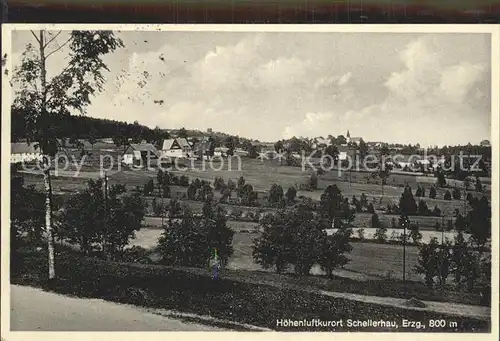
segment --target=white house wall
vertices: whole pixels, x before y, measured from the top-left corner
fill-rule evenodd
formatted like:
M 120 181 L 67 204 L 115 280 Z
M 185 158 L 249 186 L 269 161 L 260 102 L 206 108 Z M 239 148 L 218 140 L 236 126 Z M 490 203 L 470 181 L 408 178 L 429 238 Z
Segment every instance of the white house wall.
M 32 153 L 25 153 L 21 154 L 11 154 L 11 159 L 10 157 L 11 163 L 28 162 L 37 161 L 35 160 L 41 161 L 43 157 L 42 156 L 41 154 L 37 153 L 36 154 Z

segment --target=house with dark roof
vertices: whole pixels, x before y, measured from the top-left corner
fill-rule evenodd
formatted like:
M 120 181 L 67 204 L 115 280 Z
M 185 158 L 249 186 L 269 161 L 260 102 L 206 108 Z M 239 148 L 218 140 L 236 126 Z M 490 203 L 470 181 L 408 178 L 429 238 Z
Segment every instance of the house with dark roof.
M 29 144 L 26 142 L 18 142 L 16 143 L 11 143 L 11 151 L 10 162 L 13 163 L 27 162 L 42 161 L 42 155 L 40 149 L 34 146 L 38 144 L 34 142 Z
M 140 143 L 138 144 L 130 144 L 124 152 L 122 162 L 128 165 L 136 164 L 142 162 L 143 165 L 152 164 L 156 165 L 160 156 L 160 154 L 156 148 L 152 144 L 148 143 Z
M 174 158 L 188 158 L 193 156 L 193 149 L 191 145 L 186 138 L 175 138 L 173 139 L 168 139 L 164 140 L 161 150 L 162 156 Z

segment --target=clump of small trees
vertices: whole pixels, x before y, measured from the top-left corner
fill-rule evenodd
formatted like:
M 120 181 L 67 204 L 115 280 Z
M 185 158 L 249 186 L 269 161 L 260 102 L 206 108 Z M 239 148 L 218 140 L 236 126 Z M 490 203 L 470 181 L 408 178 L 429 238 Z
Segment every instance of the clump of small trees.
M 127 195 L 124 191 L 124 187 L 119 185 L 111 185 L 106 198 L 103 188 L 103 179 L 88 181 L 87 188 L 81 193 L 73 195 L 64 206 L 61 222 L 60 236 L 70 243 L 78 246 L 83 253 L 87 255 L 97 252 L 102 252 L 107 258 L 114 258 L 120 254 L 141 227 L 141 222 L 145 214 L 145 203 L 139 194 Z
M 489 287 L 491 279 L 491 256 L 486 250 L 486 246 L 491 237 L 491 208 L 485 196 L 481 199 L 473 198 L 471 204 L 472 208 L 465 217 L 458 214 L 455 222 L 457 233 L 452 241 L 446 239 L 439 243 L 437 238 L 433 238 L 430 243 L 420 245 L 418 262 L 415 271 L 424 275 L 426 284 L 431 288 L 437 283 L 440 287 L 444 287 L 449 277 L 453 275 L 453 280 L 457 286 L 473 291 L 478 284 Z M 468 232 L 470 237 L 466 238 L 464 232 Z
M 337 186 L 333 185 L 328 187 L 323 194 L 318 212 L 314 212 L 310 206 L 300 203 L 296 207 L 288 209 L 282 209 L 274 213 L 265 215 L 260 222 L 260 227 L 263 231 L 262 235 L 254 240 L 253 251 L 253 257 L 256 262 L 265 268 L 274 268 L 277 273 L 282 273 L 292 266 L 296 274 L 307 275 L 314 264 L 319 264 L 329 277 L 333 277 L 332 272 L 336 267 L 345 265 L 348 261 L 346 254 L 353 249 L 349 242 L 352 235 L 352 223 L 354 216 L 348 201 L 346 202 Z M 327 234 L 327 230 L 331 227 L 332 221 L 336 221 L 336 230 L 331 234 Z
M 203 212 L 201 216 L 196 215 L 186 206 L 181 208 L 176 207 L 177 212 L 171 214 L 169 224 L 164 230 L 159 240 L 157 249 L 162 256 L 162 261 L 164 264 L 199 267 L 206 267 L 208 260 L 213 254 L 213 250 L 216 249 L 222 265 L 226 265 L 233 252 L 232 241 L 234 233 L 227 224 L 226 211 L 210 198 L 206 198 L 203 207 Z

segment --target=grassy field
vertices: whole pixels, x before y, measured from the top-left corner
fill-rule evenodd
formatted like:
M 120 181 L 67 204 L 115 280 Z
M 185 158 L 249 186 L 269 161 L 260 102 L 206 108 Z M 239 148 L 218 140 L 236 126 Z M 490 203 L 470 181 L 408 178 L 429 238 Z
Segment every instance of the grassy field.
M 248 184 L 252 184 L 261 196 L 265 196 L 271 185 L 275 183 L 280 184 L 286 192 L 288 187 L 294 186 L 298 188 L 302 184 L 306 183 L 311 173 L 309 169 L 304 171 L 299 167 L 281 166 L 279 161 L 242 158 L 240 167 L 237 159 L 233 159 L 230 166 L 226 158 L 223 163 L 194 161 L 183 161 L 189 168 L 171 171 L 177 175 L 186 175 L 192 179 L 197 178 L 212 181 L 218 176 L 223 178 L 226 182 L 230 179 L 236 182 L 239 177 L 243 176 Z M 350 198 L 356 195 L 358 199 L 363 192 L 377 209 L 383 209 L 389 204 L 397 204 L 405 184 L 411 184 L 414 194 L 418 183 L 427 189 L 426 194 L 431 183 L 435 182 L 435 178 L 408 174 L 391 174 L 382 190 L 382 186 L 368 172 L 340 172 L 333 170 L 319 176 L 318 189 L 314 191 L 298 191 L 297 195 L 319 200 L 320 196 L 328 185 L 335 184 L 341 189 L 344 196 Z M 94 179 L 100 176 L 99 165 L 99 157 L 109 155 L 115 157 L 121 153 L 113 145 L 98 143 L 91 149 L 90 144 L 85 147 L 90 150 L 91 155 L 85 159 L 84 166 L 76 178 L 70 171 L 59 172 L 58 176 L 53 177 L 52 182 L 54 190 L 61 193 L 74 192 L 84 188 L 88 179 Z M 123 184 L 129 189 L 144 185 L 150 178 L 156 178 L 156 170 L 131 170 L 123 167 L 119 170 L 115 169 L 109 172 L 109 183 L 114 184 L 118 183 Z M 466 208 L 463 200 L 455 200 L 447 201 L 443 200 L 446 189 L 437 188 L 437 199 L 422 198 L 432 210 L 437 205 L 446 217 L 452 217 L 456 208 L 463 214 Z M 34 174 L 26 174 L 25 178 L 28 185 L 34 184 L 38 189 L 43 189 L 42 176 Z M 80 162 L 77 151 L 69 149 L 68 154 L 75 157 L 76 162 Z M 186 188 L 172 188 L 172 192 L 184 193 Z M 461 182 L 450 180 L 451 185 L 463 186 Z M 484 194 L 470 191 L 474 195 L 478 197 Z M 221 195 L 215 191 L 216 199 Z M 488 192 L 484 193 L 489 196 Z
M 399 245 L 389 245 L 365 243 L 359 243 L 353 242 L 353 250 L 349 256 L 351 260 L 349 264 L 343 269 L 339 269 L 334 273 L 339 276 L 360 280 L 377 279 L 386 279 L 389 277 L 401 278 L 403 273 L 402 266 L 402 261 L 403 247 Z M 236 222 L 231 221 L 227 223 L 236 231 L 233 240 L 234 253 L 228 264 L 229 269 L 237 270 L 264 271 L 261 267 L 253 261 L 252 254 L 252 246 L 253 240 L 260 235 L 257 233 L 246 233 L 238 232 L 243 229 L 252 230 L 256 223 Z M 157 241 L 162 231 L 158 229 L 143 228 L 136 233 L 136 239 L 132 241 L 132 245 L 141 246 L 147 248 L 151 248 L 157 245 Z M 408 280 L 422 281 L 422 277 L 416 274 L 411 270 L 416 264 L 418 253 L 418 249 L 413 246 L 406 246 L 406 271 Z M 311 272 L 313 274 L 324 274 L 316 265 Z

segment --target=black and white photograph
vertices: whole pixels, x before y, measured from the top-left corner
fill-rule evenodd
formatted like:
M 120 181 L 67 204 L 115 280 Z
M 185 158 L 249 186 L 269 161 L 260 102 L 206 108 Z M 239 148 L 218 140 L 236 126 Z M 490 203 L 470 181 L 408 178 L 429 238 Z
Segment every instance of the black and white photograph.
M 56 331 L 65 332 L 289 332 L 424 333 L 474 333 L 498 340 L 498 26 L 387 26 L 299 25 L 29 25 L 11 24 L 2 26 L 2 302 L 2 333 L 7 341 L 12 332 Z

